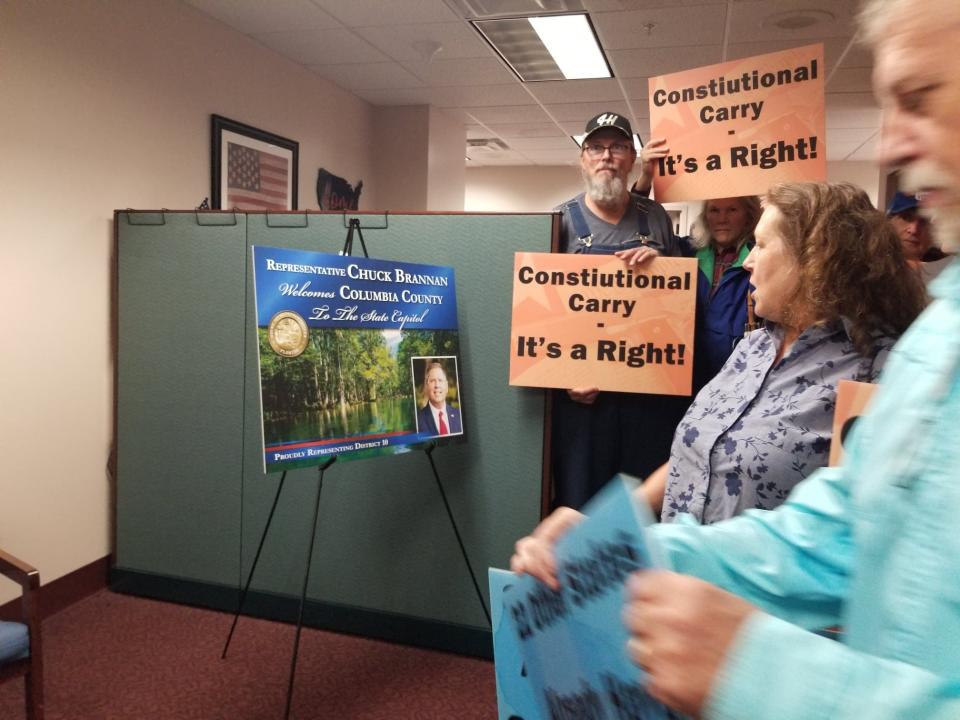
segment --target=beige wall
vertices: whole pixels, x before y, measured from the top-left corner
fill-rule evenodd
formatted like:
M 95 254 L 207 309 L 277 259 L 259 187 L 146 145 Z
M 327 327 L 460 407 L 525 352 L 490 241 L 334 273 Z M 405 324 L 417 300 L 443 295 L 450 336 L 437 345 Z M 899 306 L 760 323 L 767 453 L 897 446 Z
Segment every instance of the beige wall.
M 429 141 L 427 168 L 428 178 L 427 201 L 426 209 L 432 211 L 464 211 L 465 189 L 465 158 L 466 130 L 461 118 L 431 107 L 429 117 L 430 136 Z
M 106 470 L 113 423 L 113 369 L 110 339 L 112 259 L 112 213 L 115 208 L 192 208 L 209 194 L 209 115 L 214 112 L 300 141 L 300 208 L 316 208 L 315 179 L 320 165 L 352 182 L 365 179 L 361 207 L 375 207 L 377 184 L 372 174 L 372 107 L 353 96 L 178 2 L 35 1 L 0 4 L 0 245 L 0 299 L 3 321 L 0 384 L 0 546 L 38 566 L 45 583 L 108 554 L 112 544 L 110 484 Z M 0 579 L 0 604 L 16 596 L 14 587 Z
M 579 172 L 579 166 L 521 167 L 470 167 L 466 172 L 465 211 L 523 212 L 540 212 L 553 208 L 582 191 L 582 183 Z M 827 166 L 828 178 L 831 182 L 848 181 L 864 188 L 875 204 L 880 193 L 881 174 L 872 162 L 829 162 Z
M 374 128 L 377 150 L 375 161 L 375 172 L 381 183 L 379 197 L 380 207 L 395 210 L 425 210 L 427 206 L 427 155 L 429 143 L 429 120 L 430 110 L 428 106 L 380 107 L 374 118 Z
M 375 174 L 380 184 L 380 192 L 377 199 L 381 207 L 397 211 L 460 211 L 464 210 L 465 156 L 466 130 L 461 120 L 441 110 L 424 106 L 377 107 L 374 119 L 374 144 L 377 148 L 375 163 Z

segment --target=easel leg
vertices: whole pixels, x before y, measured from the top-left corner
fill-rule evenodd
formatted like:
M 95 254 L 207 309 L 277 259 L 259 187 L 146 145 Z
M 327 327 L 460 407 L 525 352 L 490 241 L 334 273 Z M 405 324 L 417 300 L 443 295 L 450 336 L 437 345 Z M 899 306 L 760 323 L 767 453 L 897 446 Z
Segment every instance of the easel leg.
M 251 567 L 244 587 L 240 595 L 237 610 L 232 622 L 222 653 L 221 659 L 225 659 L 233 635 L 255 571 L 270 526 L 272 521 L 284 483 L 287 472 L 283 470 L 278 486 L 272 506 L 270 511 Z
M 284 716 L 285 720 L 289 718 L 292 699 L 292 695 L 302 626 L 303 613 L 309 578 L 310 569 L 318 521 L 320 500 L 322 488 L 324 471 L 336 461 L 337 457 L 333 456 L 319 467 L 319 475 L 314 517 L 312 526 L 300 601 L 288 686 L 285 712 Z
M 477 595 L 488 624 L 492 627 L 492 623 L 490 614 L 477 581 L 465 547 L 460 534 L 444 490 L 434 461 L 432 457 L 432 452 L 436 447 L 436 443 L 431 443 L 424 449 L 428 459 L 438 488 L 446 510 Z

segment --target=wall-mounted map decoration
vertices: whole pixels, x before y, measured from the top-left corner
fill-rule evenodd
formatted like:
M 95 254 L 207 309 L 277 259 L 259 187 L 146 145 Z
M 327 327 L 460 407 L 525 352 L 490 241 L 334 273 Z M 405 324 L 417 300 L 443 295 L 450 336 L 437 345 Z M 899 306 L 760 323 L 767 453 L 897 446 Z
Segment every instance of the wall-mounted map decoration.
M 356 188 L 343 178 L 335 175 L 322 168 L 318 171 L 317 188 L 317 199 L 319 210 L 357 210 L 363 185 L 362 180 L 358 181 Z

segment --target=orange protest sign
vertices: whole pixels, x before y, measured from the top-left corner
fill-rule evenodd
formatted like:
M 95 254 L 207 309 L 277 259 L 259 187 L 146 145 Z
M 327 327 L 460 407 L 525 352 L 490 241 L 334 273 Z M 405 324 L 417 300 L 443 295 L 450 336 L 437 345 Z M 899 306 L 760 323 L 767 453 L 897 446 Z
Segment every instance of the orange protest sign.
M 829 460 L 829 466 L 838 465 L 842 459 L 843 451 L 843 444 L 848 434 L 857 420 L 864 412 L 877 387 L 875 384 L 846 380 L 838 382 Z
M 517 253 L 515 257 L 511 338 L 510 385 L 561 388 L 598 387 L 603 390 L 679 395 L 691 394 L 697 274 L 696 260 L 683 258 L 658 258 L 632 270 L 621 259 L 608 255 Z
M 671 154 L 657 163 L 653 186 L 658 200 L 664 202 L 761 194 L 773 184 L 788 181 L 825 181 L 826 169 L 823 45 L 817 44 L 649 78 L 651 137 L 665 138 Z

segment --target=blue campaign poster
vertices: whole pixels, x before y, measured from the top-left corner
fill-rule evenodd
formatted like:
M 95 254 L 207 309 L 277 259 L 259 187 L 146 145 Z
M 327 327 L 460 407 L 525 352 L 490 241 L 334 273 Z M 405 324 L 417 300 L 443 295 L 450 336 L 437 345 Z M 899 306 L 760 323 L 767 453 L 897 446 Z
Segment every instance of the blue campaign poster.
M 456 295 L 453 268 L 268 247 L 252 247 L 253 254 L 264 467 L 266 472 L 318 465 L 331 455 L 349 459 L 401 452 L 420 442 L 464 438 Z
M 512 583 L 500 578 L 499 623 L 494 624 L 495 663 L 502 720 L 509 719 L 504 710 L 526 720 L 550 720 L 554 718 L 607 718 L 619 720 L 667 720 L 667 709 L 647 695 L 643 687 L 643 673 L 630 659 L 626 649 L 628 634 L 622 622 L 624 583 L 630 573 L 653 565 L 642 530 L 653 521 L 648 507 L 631 497 L 636 481 L 619 475 L 583 509 L 589 517 L 561 539 L 555 548 L 561 590 L 555 591 L 528 576 L 513 576 Z

